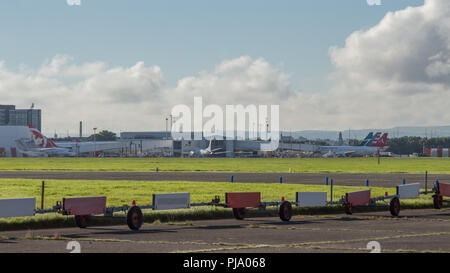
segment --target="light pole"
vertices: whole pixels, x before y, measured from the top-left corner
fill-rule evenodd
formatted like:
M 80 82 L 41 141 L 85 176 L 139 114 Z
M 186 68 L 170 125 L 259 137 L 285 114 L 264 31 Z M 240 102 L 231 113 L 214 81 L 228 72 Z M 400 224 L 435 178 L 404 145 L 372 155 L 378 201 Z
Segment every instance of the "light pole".
M 96 132 L 97 128 L 93 128 L 94 134 L 94 157 L 96 157 Z
M 166 141 L 168 138 L 168 117 L 165 118 L 166 124 Z

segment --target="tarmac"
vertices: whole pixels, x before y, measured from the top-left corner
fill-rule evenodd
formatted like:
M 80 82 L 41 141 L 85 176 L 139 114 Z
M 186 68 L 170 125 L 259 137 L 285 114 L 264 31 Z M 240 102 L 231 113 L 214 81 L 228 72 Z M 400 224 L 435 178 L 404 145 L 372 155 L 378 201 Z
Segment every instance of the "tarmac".
M 69 253 L 72 249 L 68 243 L 75 240 L 80 246 L 79 250 L 83 253 L 95 252 L 110 253 L 172 253 L 176 252 L 189 253 L 345 253 L 367 253 L 373 250 L 372 245 L 383 253 L 420 252 L 450 252 L 450 210 L 423 209 L 421 210 L 403 210 L 400 217 L 391 217 L 387 211 L 357 213 L 352 215 L 336 214 L 309 216 L 294 216 L 290 222 L 282 222 L 279 218 L 273 217 L 252 218 L 243 220 L 232 219 L 192 221 L 156 224 L 145 223 L 139 231 L 130 231 L 124 221 L 124 225 L 102 227 L 47 229 L 0 232 L 0 252 L 29 253 Z

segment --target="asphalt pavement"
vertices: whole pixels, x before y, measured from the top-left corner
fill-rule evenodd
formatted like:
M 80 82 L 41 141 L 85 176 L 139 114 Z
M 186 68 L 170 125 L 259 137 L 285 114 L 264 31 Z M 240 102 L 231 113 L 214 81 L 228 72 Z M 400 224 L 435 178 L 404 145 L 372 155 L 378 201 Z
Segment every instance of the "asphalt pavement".
M 48 229 L 0 232 L 0 252 L 38 252 L 67 253 L 72 250 L 71 244 L 78 244 L 80 252 L 125 253 L 172 253 L 176 252 L 193 253 L 244 253 L 248 252 L 267 253 L 296 253 L 335 252 L 366 253 L 372 251 L 373 245 L 382 252 L 398 253 L 403 252 L 450 252 L 450 210 L 440 210 L 426 209 L 424 210 L 404 210 L 398 218 L 393 217 L 386 211 L 360 213 L 351 215 L 335 214 L 312 216 L 294 216 L 290 222 L 282 222 L 279 218 L 273 217 L 252 218 L 243 220 L 232 219 L 193 221 L 151 224 L 146 222 L 140 231 L 132 231 L 125 225 L 101 227 Z

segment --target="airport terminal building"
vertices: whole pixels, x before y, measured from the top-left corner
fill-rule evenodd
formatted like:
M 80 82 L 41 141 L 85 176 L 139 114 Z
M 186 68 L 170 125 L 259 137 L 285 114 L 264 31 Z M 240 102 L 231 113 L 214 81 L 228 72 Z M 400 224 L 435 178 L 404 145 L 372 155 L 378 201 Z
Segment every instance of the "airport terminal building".
M 40 131 L 41 129 L 41 109 L 16 109 L 16 105 L 0 105 L 0 126 L 25 126 L 32 125 Z
M 194 140 L 193 135 L 190 140 L 173 140 L 170 133 L 166 131 L 155 131 L 153 132 L 122 132 L 120 135 L 120 141 L 123 147 L 128 147 L 131 154 L 139 152 L 143 154 L 148 153 L 157 153 L 163 156 L 181 157 L 185 157 L 192 151 L 208 148 L 210 141 L 204 138 L 201 140 Z M 212 149 L 219 149 L 223 152 L 217 157 L 257 157 L 272 156 L 283 151 L 300 152 L 305 152 L 312 153 L 317 150 L 317 145 L 294 143 L 291 140 L 281 137 L 278 149 L 272 152 L 263 152 L 260 145 L 267 142 L 263 141 L 253 140 L 241 140 L 213 139 L 211 142 Z
M 16 109 L 16 105 L 0 105 L 0 157 L 23 157 L 25 156 L 17 149 L 15 140 L 20 139 L 30 139 L 31 137 L 28 126 L 31 125 L 40 130 L 41 128 L 41 109 L 35 109 Z
M 138 132 L 121 132 L 119 138 L 115 141 L 80 141 L 81 137 L 77 141 L 65 142 L 58 142 L 55 144 L 65 147 L 69 147 L 79 156 L 97 156 L 134 157 L 177 157 L 198 156 L 198 151 L 207 149 L 210 144 L 210 140 L 205 139 L 203 136 L 201 140 L 194 140 L 193 133 L 190 140 L 173 140 L 170 131 L 140 131 Z M 15 141 L 21 139 L 31 139 L 32 137 L 28 128 L 30 124 L 41 132 L 41 109 L 16 109 L 16 105 L 0 105 L 0 157 L 26 157 L 27 155 L 20 152 L 16 145 Z M 281 135 L 278 150 L 270 152 L 263 152 L 260 145 L 268 142 L 244 139 L 222 139 L 222 137 L 218 137 L 211 140 L 211 149 L 221 151 L 210 156 L 221 157 L 260 157 L 285 156 L 298 156 L 298 153 L 312 153 L 318 149 L 315 145 L 296 143 L 292 139 Z M 81 135 L 81 122 L 80 124 L 80 137 Z
M 31 137 L 30 132 L 28 126 L 8 126 L 2 125 L 4 126 L 0 126 L 0 157 L 24 157 L 24 155 L 17 149 L 15 141 L 17 139 L 30 139 Z

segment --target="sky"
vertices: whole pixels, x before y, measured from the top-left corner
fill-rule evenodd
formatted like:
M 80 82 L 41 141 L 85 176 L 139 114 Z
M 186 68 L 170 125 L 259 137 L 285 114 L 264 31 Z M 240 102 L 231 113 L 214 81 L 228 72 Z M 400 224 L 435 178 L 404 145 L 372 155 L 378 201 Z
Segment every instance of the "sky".
M 202 96 L 206 104 L 280 104 L 281 129 L 289 130 L 362 128 L 425 125 L 448 125 L 449 115 L 442 112 L 446 107 L 442 99 L 449 98 L 450 50 L 449 34 L 450 0 L 411 1 L 401 0 L 382 0 L 382 5 L 368 5 L 366 0 L 277 1 L 259 0 L 236 1 L 186 0 L 145 1 L 81 0 L 81 5 L 68 5 L 66 0 L 29 1 L 0 1 L 0 103 L 26 108 L 33 103 L 43 110 L 43 131 L 76 134 L 79 120 L 83 120 L 86 128 L 96 127 L 113 131 L 160 130 L 165 129 L 165 118 L 176 103 L 192 104 L 194 95 Z

